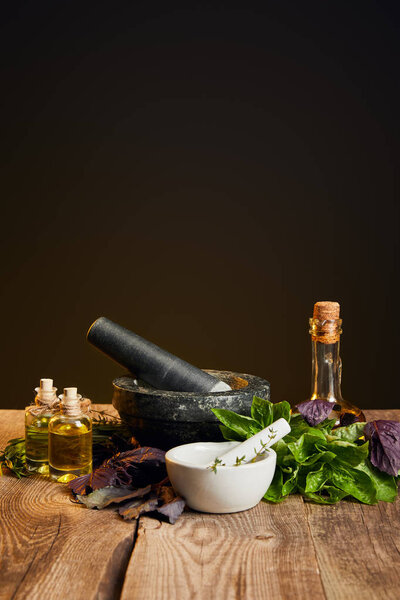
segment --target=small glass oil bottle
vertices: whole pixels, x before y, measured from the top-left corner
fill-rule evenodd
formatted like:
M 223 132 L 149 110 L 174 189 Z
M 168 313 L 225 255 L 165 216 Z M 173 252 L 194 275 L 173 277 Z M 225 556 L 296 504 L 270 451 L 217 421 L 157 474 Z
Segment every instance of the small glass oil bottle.
M 82 412 L 81 397 L 77 392 L 77 388 L 64 388 L 64 393 L 60 397 L 60 414 L 54 416 L 49 423 L 49 467 L 50 477 L 59 482 L 67 482 L 78 476 L 90 473 L 92 469 L 92 422 L 90 416 Z
M 57 413 L 59 402 L 56 394 L 57 388 L 53 387 L 53 379 L 40 379 L 40 386 L 34 389 L 36 392 L 35 403 L 25 408 L 25 434 L 26 466 L 30 472 L 35 472 L 46 475 L 48 474 L 48 424 L 51 418 Z
M 340 356 L 340 336 L 342 332 L 342 321 L 340 317 L 340 306 L 338 302 L 321 301 L 314 304 L 313 317 L 309 319 L 312 344 L 312 363 L 311 400 L 321 399 L 329 401 L 332 405 L 332 418 L 336 418 L 336 425 L 348 425 L 357 421 L 365 421 L 365 417 L 361 409 L 343 399 L 341 389 L 342 362 Z

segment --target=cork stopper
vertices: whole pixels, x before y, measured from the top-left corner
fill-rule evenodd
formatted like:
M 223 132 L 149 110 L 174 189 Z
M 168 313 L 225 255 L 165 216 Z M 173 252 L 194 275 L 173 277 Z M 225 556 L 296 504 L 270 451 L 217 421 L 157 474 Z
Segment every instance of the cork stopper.
M 317 341 L 326 344 L 332 344 L 338 342 L 342 331 L 341 327 L 342 321 L 340 318 L 340 305 L 338 302 L 328 301 L 319 301 L 314 304 L 313 316 L 310 320 L 310 331 L 313 341 Z
M 338 302 L 330 301 L 319 301 L 314 304 L 313 317 L 314 319 L 318 319 L 320 321 L 340 319 L 340 305 Z
M 53 379 L 47 378 L 43 378 L 41 379 L 40 380 L 40 391 L 51 392 L 53 391 Z
M 36 416 L 49 410 L 56 410 L 58 406 L 58 401 L 56 393 L 58 388 L 53 387 L 53 379 L 45 378 L 41 378 L 39 386 L 35 388 L 36 395 L 35 400 L 35 405 L 30 408 L 30 412 Z
M 77 387 L 69 387 L 64 389 L 64 393 L 60 396 L 62 411 L 65 415 L 70 416 L 77 416 L 81 411 L 80 407 L 80 403 L 82 396 L 77 393 Z

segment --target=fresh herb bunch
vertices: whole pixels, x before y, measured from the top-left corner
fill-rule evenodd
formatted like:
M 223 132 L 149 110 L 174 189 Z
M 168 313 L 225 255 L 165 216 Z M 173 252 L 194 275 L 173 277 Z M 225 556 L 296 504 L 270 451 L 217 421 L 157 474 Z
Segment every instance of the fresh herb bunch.
M 0 452 L 0 474 L 2 474 L 4 467 L 14 473 L 14 475 L 20 479 L 29 474 L 26 470 L 25 445 L 25 438 L 16 438 L 8 441 L 7 445 L 4 450 Z
M 137 444 L 132 435 L 128 427 L 119 418 L 109 414 L 105 411 L 98 411 L 91 409 L 93 431 L 92 435 L 93 443 L 93 464 L 94 468 L 117 452 L 123 452 L 134 448 Z M 0 454 L 0 474 L 2 473 L 2 469 L 6 468 L 19 478 L 30 475 L 26 468 L 25 445 L 25 438 L 17 438 L 9 440 L 5 448 Z M 92 413 L 96 413 L 95 417 Z
M 364 432 L 365 423 L 354 423 L 348 426 L 334 429 L 335 419 L 325 419 L 314 426 L 310 426 L 301 414 L 292 414 L 289 402 L 274 403 L 255 396 L 251 408 L 251 417 L 239 415 L 229 410 L 213 409 L 214 413 L 222 424 L 220 428 L 226 440 L 241 441 L 249 438 L 280 418 L 287 419 L 292 431 L 272 447 L 277 455 L 277 465 L 274 478 L 263 499 L 276 503 L 283 501 L 290 494 L 299 493 L 309 500 L 322 504 L 333 504 L 346 497 L 354 499 L 366 504 L 374 504 L 380 500 L 391 502 L 396 499 L 398 478 L 374 467 L 369 458 L 369 441 L 365 441 Z

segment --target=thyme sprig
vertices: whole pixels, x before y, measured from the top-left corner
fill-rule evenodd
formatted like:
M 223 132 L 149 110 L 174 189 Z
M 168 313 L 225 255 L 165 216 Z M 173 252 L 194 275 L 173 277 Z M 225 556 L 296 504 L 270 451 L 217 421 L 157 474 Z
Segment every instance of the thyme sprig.
M 269 450 L 268 449 L 268 448 L 273 440 L 276 438 L 277 432 L 277 431 L 271 428 L 270 429 L 267 442 L 262 442 L 264 441 L 260 440 L 260 448 L 258 451 L 255 447 L 254 450 L 255 455 L 250 462 L 255 462 L 257 459 L 259 457 Z
M 220 466 L 225 466 L 224 462 L 223 464 L 222 461 L 222 460 L 218 458 L 216 458 L 213 464 L 208 467 L 208 468 L 216 474 L 217 472 L 217 467 Z
M 253 463 L 262 455 L 267 452 L 268 452 L 268 448 L 277 435 L 277 431 L 270 427 L 268 434 L 268 439 L 264 442 L 260 439 L 260 449 L 254 448 L 254 457 L 247 462 Z M 222 461 L 222 459 L 216 458 L 213 464 L 208 467 L 211 471 L 212 470 L 216 475 L 218 466 L 226 466 Z M 245 463 L 246 459 L 246 454 L 241 457 L 236 456 L 236 460 L 233 466 L 239 466 Z

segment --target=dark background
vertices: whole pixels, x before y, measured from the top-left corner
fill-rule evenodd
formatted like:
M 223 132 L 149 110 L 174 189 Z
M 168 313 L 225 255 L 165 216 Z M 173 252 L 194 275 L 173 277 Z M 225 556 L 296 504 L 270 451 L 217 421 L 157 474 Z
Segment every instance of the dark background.
M 315 300 L 339 300 L 345 325 L 342 347 L 344 397 L 363 407 L 399 407 L 397 384 L 399 366 L 398 321 L 399 214 L 398 201 L 399 21 L 395 2 L 162 2 L 19 2 L 14 0 L 1 6 L 3 157 L 2 167 L 1 276 L 2 407 L 21 408 L 31 401 L 40 377 L 53 377 L 58 387 L 75 385 L 96 402 L 110 402 L 113 380 L 122 370 L 87 344 L 84 336 L 91 321 L 103 314 L 199 366 L 248 372 L 270 379 L 273 400 L 303 401 L 309 393 L 310 349 L 308 322 Z

